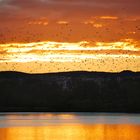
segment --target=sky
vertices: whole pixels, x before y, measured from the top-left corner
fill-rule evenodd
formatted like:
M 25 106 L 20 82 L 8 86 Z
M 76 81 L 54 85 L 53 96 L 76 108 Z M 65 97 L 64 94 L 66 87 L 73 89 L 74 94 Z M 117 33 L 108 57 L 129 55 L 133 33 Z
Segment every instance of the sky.
M 140 34 L 140 7 L 139 9 L 140 1 L 138 0 L 0 0 L 0 71 L 10 70 L 21 71 L 32 73 L 52 72 L 85 70 L 86 71 L 99 71 L 116 72 L 125 70 L 140 71 L 140 40 L 139 42 Z

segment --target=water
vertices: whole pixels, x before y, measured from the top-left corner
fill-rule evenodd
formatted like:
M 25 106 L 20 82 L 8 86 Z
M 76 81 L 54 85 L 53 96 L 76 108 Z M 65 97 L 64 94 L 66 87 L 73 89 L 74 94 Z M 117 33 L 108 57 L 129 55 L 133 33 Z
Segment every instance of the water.
M 136 114 L 107 114 L 85 113 L 28 113 L 2 114 L 1 112 L 0 117 L 0 140 L 140 140 L 140 115 Z

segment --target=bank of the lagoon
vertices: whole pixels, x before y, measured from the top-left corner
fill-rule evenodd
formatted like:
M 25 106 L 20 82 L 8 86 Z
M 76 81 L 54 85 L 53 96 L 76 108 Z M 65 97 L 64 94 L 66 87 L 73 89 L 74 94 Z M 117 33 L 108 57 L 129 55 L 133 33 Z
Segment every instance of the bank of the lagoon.
M 72 72 L 40 74 L 28 74 L 16 72 L 0 72 L 0 111 L 31 111 L 29 112 L 35 111 L 66 112 L 64 111 L 77 112 L 82 112 L 80 111 L 89 112 L 123 112 L 136 113 L 140 112 L 140 73 L 136 72 L 124 71 L 125 72 L 117 73 L 91 72 Z

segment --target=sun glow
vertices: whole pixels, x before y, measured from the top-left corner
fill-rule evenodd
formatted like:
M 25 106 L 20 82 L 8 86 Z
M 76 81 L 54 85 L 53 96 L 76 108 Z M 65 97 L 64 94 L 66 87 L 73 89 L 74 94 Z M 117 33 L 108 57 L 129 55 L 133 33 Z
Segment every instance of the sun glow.
M 120 71 L 124 69 L 132 70 L 136 71 L 140 69 L 139 67 L 140 59 L 140 53 L 139 42 L 131 39 L 126 39 L 116 42 L 94 42 L 84 41 L 69 43 L 71 42 L 62 42 L 46 41 L 42 42 L 22 43 L 16 43 L 0 44 L 1 51 L 0 58 L 0 65 L 1 63 L 0 69 L 3 70 L 14 70 L 34 72 L 54 72 L 61 71 L 84 70 L 88 70 L 90 71 L 94 70 L 99 71 Z M 21 65 L 21 63 L 28 64 L 27 69 L 25 69 L 25 65 Z M 33 68 L 35 70 L 30 70 Z M 104 66 L 106 65 L 107 67 Z
M 16 43 L 0 44 L 1 50 L 4 50 L 8 52 L 27 52 L 31 50 L 125 50 L 136 51 L 140 51 L 140 48 L 136 47 L 139 45 L 137 41 L 135 41 L 132 39 L 124 39 L 124 40 L 116 42 L 93 42 L 83 41 L 74 43 L 62 42 L 56 42 L 46 41 L 42 42 L 24 43 Z
M 140 48 L 136 47 L 138 43 L 130 39 L 127 39 L 127 40 L 116 42 L 93 42 L 83 41 L 75 43 L 59 42 L 54 42 L 48 41 L 44 42 L 24 43 L 3 44 L 0 44 L 1 50 L 5 52 L 5 54 L 0 55 L 1 57 L 1 61 L 7 61 L 6 59 L 10 59 L 8 61 L 16 61 L 20 62 L 25 61 L 32 61 L 37 60 L 50 61 L 50 59 L 53 59 L 55 61 L 62 59 L 61 61 L 67 61 L 67 59 L 72 58 L 69 60 L 74 61 L 75 59 L 75 62 L 78 58 L 82 59 L 91 58 L 97 59 L 108 54 L 112 55 L 122 55 L 126 56 L 131 54 L 132 55 L 138 55 L 140 52 Z

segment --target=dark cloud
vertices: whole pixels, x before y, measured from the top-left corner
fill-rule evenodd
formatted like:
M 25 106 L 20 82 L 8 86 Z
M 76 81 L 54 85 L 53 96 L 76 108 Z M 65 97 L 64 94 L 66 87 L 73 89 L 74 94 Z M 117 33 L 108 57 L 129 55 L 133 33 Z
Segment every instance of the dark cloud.
M 48 16 L 48 18 L 52 18 L 54 19 L 59 17 L 63 18 L 72 18 L 73 16 L 82 17 L 86 17 L 102 15 L 108 15 L 131 16 L 135 16 L 140 14 L 140 7 L 139 9 L 140 1 L 138 0 L 1 0 L 0 3 L 0 18 L 10 18 L 8 17 L 17 18 L 34 17 L 32 18 L 43 16 Z

